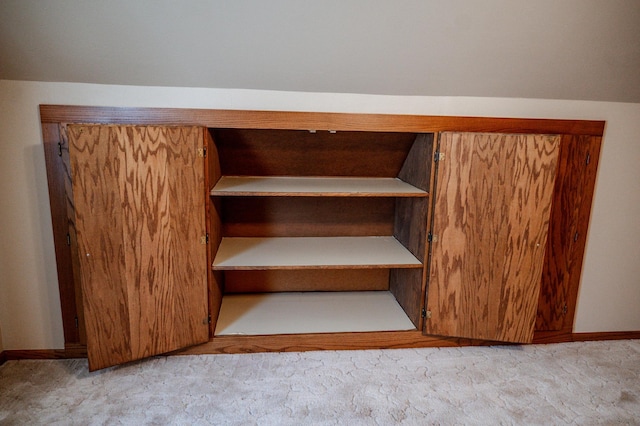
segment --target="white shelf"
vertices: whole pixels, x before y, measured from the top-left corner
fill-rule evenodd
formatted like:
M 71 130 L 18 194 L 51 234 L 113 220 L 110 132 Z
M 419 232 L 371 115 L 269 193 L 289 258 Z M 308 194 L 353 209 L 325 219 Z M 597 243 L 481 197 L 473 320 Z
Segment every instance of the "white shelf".
M 215 331 L 215 336 L 228 335 L 264 335 L 283 334 L 394 331 L 415 330 L 414 326 L 390 292 L 384 291 L 359 291 L 357 292 L 317 292 L 295 293 L 242 294 L 224 296 Z
M 328 196 L 363 197 L 383 196 L 396 197 L 422 197 L 429 196 L 427 192 L 413 186 L 397 178 L 330 177 L 266 177 L 244 176 L 223 176 L 217 183 L 211 192 L 212 196 Z
M 393 237 L 276 237 L 274 238 L 223 238 L 213 264 L 213 270 L 283 269 L 327 268 L 420 268 L 423 264 L 417 259 L 400 243 Z

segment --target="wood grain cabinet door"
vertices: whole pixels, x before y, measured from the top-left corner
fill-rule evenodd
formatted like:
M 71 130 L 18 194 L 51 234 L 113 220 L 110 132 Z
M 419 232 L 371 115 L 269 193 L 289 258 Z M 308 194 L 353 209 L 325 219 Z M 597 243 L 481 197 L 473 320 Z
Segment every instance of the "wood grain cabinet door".
M 86 325 L 89 368 L 94 370 L 167 352 L 208 341 L 207 263 L 206 246 L 201 243 L 201 237 L 205 235 L 204 159 L 198 154 L 203 145 L 204 129 L 193 127 L 95 125 L 68 125 L 67 131 L 70 153 L 73 194 L 83 306 Z
M 427 295 L 427 318 L 424 333 L 429 334 L 495 341 L 526 343 L 532 341 L 542 272 L 560 141 L 560 136 L 459 133 L 441 133 L 438 150 L 439 155 L 432 224 L 433 240 L 430 272 Z

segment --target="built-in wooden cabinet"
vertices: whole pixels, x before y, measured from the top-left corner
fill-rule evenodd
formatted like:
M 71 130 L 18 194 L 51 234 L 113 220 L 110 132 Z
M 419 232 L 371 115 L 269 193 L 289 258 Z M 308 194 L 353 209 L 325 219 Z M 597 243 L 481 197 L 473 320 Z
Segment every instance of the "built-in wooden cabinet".
M 70 347 L 87 346 L 91 370 L 185 348 L 189 353 L 426 346 L 503 341 L 526 343 L 536 339 L 559 339 L 570 332 L 571 318 L 556 326 L 558 316 L 573 314 L 581 265 L 598 153 L 604 122 L 234 111 L 127 109 L 41 106 L 66 344 Z

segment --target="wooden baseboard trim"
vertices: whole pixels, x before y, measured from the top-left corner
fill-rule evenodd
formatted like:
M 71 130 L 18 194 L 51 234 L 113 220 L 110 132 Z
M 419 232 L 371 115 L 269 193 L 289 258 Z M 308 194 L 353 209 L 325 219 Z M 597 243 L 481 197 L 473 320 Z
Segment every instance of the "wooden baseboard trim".
M 7 360 L 37 359 L 62 359 L 66 358 L 64 349 L 41 349 L 39 350 L 9 350 L 5 351 L 6 356 Z
M 562 331 L 546 331 L 536 332 L 532 343 L 537 344 L 572 342 L 586 341 L 611 340 L 640 339 L 640 331 L 601 332 L 577 333 L 573 333 L 560 330 Z
M 204 344 L 170 353 L 174 355 L 229 354 L 265 352 L 298 352 L 318 350 L 355 350 L 434 347 L 456 347 L 501 344 L 495 342 L 425 336 L 418 331 L 399 332 L 347 333 L 256 336 L 223 336 L 217 337 Z M 640 331 L 577 333 L 568 333 L 561 330 L 551 332 L 536 332 L 533 343 L 538 344 L 564 343 L 568 342 L 614 340 L 640 339 Z M 77 344 L 67 344 L 64 349 L 20 350 L 6 350 L 0 353 L 0 365 L 9 360 L 34 359 L 67 359 L 87 357 L 86 345 Z
M 619 340 L 636 339 L 640 339 L 640 331 L 624 331 L 620 332 L 601 332 L 579 333 L 572 333 L 573 341 L 585 341 L 608 340 Z
M 86 358 L 87 354 L 86 350 L 86 346 L 77 344 L 70 344 L 65 345 L 65 349 L 50 349 L 28 350 L 6 350 L 2 353 L 6 360 L 37 359 L 63 359 L 82 358 Z
M 561 330 L 556 331 L 535 331 L 532 343 L 535 344 L 545 344 L 558 343 L 573 342 L 573 335 L 571 331 Z

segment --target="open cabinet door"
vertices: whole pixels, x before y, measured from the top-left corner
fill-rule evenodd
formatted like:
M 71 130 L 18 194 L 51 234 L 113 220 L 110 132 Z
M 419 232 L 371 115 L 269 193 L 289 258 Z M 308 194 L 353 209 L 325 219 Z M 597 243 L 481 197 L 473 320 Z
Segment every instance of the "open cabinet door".
M 427 295 L 427 318 L 424 329 L 426 334 L 496 341 L 526 343 L 532 341 L 545 251 L 560 140 L 560 136 L 456 133 L 442 133 L 440 137 L 437 175 L 432 224 L 431 264 Z
M 200 240 L 206 235 L 205 216 L 205 164 L 201 155 L 205 129 L 190 127 L 84 125 L 68 125 L 66 135 L 69 144 L 75 223 L 90 371 L 179 349 L 208 341 L 207 262 L 206 246 Z

